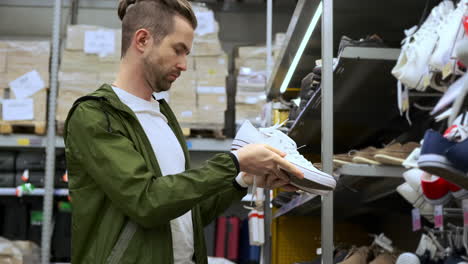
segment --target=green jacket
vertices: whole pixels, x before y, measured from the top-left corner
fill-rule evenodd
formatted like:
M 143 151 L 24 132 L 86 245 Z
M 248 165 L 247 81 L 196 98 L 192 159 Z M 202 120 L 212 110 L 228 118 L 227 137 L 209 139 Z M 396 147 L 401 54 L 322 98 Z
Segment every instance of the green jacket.
M 235 186 L 232 182 L 238 173 L 236 162 L 230 154 L 217 154 L 198 169 L 190 169 L 188 150 L 180 128 L 174 115 L 165 101 L 160 99 L 160 108 L 183 148 L 186 161 L 186 172 L 162 177 L 159 166 L 151 145 L 143 129 L 132 110 L 122 103 L 109 85 L 105 84 L 93 93 L 78 100 L 70 111 L 66 120 L 64 134 L 72 209 L 72 263 L 77 264 L 119 263 L 158 264 L 173 263 L 173 252 L 170 220 L 178 217 L 192 209 L 195 253 L 194 258 L 195 263 L 207 263 L 203 227 L 212 221 L 234 201 L 245 195 L 246 191 Z

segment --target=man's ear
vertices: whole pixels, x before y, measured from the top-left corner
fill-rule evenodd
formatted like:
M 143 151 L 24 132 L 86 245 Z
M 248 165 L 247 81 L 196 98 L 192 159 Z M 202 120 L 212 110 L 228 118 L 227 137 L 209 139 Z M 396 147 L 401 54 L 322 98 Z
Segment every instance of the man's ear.
M 146 29 L 140 29 L 135 32 L 133 40 L 133 44 L 134 44 L 136 49 L 141 53 L 143 53 L 150 45 L 151 40 L 151 36 L 150 32 Z

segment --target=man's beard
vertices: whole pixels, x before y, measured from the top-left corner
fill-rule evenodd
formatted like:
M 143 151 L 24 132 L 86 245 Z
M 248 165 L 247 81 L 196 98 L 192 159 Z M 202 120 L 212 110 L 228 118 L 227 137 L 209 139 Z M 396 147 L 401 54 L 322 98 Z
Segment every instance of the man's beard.
M 146 81 L 153 91 L 154 92 L 158 92 L 167 91 L 171 88 L 172 82 L 169 81 L 165 79 L 166 75 L 163 70 L 159 65 L 159 63 L 152 63 L 152 61 L 148 58 L 144 58 L 143 61 L 144 65 L 145 77 Z

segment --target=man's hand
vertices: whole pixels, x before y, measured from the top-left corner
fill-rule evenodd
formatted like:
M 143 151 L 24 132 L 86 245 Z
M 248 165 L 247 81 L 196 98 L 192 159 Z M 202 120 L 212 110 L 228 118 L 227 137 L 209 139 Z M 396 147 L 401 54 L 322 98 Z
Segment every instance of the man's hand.
M 239 161 L 241 171 L 250 174 L 259 176 L 261 178 L 265 178 L 265 184 L 274 184 L 278 178 L 284 182 L 289 183 L 289 177 L 283 170 L 287 171 L 292 175 L 301 179 L 304 177 L 303 173 L 295 166 L 283 158 L 286 154 L 270 146 L 263 144 L 249 144 L 237 150 L 237 154 Z
M 281 188 L 288 192 L 294 192 L 300 189 L 298 189 L 298 188 L 292 185 L 291 185 L 289 180 L 287 181 L 284 180 L 279 178 L 275 178 L 274 176 L 255 176 L 251 174 L 246 173 L 242 173 L 242 177 L 244 182 L 249 185 L 252 185 L 254 181 L 254 177 L 256 177 L 255 182 L 256 180 L 256 186 L 261 188 L 265 188 L 272 189 Z

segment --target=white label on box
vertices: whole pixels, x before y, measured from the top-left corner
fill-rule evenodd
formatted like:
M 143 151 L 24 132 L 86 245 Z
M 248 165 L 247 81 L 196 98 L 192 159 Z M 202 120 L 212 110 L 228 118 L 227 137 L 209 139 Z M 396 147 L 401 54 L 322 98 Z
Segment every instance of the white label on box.
M 226 101 L 226 97 L 224 96 L 219 96 L 218 98 L 218 102 L 223 103 L 227 102 Z
M 9 83 L 10 89 L 14 92 L 16 99 L 21 99 L 26 98 L 31 96 L 37 92 L 45 88 L 45 84 L 36 69 L 25 74 L 13 81 Z
M 195 33 L 200 36 L 216 32 L 216 28 L 215 24 L 214 13 L 211 11 L 202 11 L 200 12 L 195 12 L 195 13 L 198 23 Z
M 181 117 L 188 118 L 192 117 L 193 115 L 192 111 L 184 111 L 182 112 L 181 113 Z
M 2 104 L 3 120 L 7 121 L 30 120 L 34 120 L 34 102 L 32 98 L 28 98 L 26 99 L 4 99 Z
M 248 104 L 254 104 L 258 103 L 259 100 L 260 99 L 254 96 L 249 96 L 245 98 L 245 103 Z
M 96 31 L 85 31 L 84 46 L 84 52 L 91 54 L 97 54 L 101 57 L 115 53 L 115 35 L 114 31 L 110 30 L 98 30 Z
M 197 88 L 197 92 L 200 94 L 224 94 L 226 93 L 225 88 L 226 87 L 220 86 L 198 86 Z

